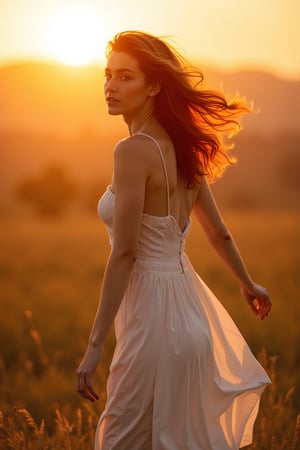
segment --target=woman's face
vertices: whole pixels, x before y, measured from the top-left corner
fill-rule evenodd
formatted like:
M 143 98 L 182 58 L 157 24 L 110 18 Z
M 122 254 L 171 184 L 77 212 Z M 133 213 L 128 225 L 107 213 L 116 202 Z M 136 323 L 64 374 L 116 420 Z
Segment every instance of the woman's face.
M 137 60 L 125 52 L 113 51 L 108 58 L 105 73 L 106 80 L 104 86 L 105 96 L 109 114 L 116 115 L 121 114 L 124 116 L 132 117 L 147 107 L 148 103 L 152 102 L 153 90 L 150 84 L 146 83 L 144 74 L 140 69 Z

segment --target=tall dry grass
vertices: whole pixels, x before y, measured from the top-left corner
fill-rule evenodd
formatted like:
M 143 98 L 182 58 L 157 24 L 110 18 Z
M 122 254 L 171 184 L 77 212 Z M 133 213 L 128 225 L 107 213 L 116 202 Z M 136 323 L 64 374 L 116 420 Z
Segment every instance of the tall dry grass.
M 67 415 L 62 413 L 59 409 L 55 409 L 54 427 L 50 433 L 43 419 L 38 423 L 26 408 L 13 408 L 11 412 L 4 414 L 0 411 L 0 449 L 31 450 L 92 450 L 94 442 L 94 434 L 98 418 L 95 409 L 89 404 L 85 403 L 83 407 Z M 300 450 L 300 413 L 295 419 L 292 404 L 293 386 L 285 394 L 279 391 L 276 381 L 276 357 L 268 358 L 265 349 L 259 356 L 260 361 L 264 365 L 272 380 L 272 384 L 264 395 L 261 409 L 256 423 L 253 444 L 246 448 L 253 450 Z

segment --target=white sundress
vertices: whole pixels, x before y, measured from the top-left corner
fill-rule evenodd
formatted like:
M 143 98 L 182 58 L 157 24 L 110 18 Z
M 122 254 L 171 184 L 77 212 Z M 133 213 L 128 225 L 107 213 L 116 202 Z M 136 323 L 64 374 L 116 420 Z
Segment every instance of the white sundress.
M 158 142 L 150 136 L 145 135 L 156 143 L 165 173 L 168 204 L 168 215 L 164 217 L 142 214 L 137 259 L 125 294 L 115 319 L 116 345 L 110 368 L 110 373 L 107 384 L 107 402 L 98 424 L 95 439 L 95 450 L 236 450 L 251 443 L 254 423 L 258 410 L 261 394 L 270 381 L 265 371 L 252 354 L 247 344 L 227 312 L 194 270 L 184 251 L 185 240 L 191 223 L 190 219 L 182 233 L 175 219 L 170 213 L 168 176 L 163 155 Z M 114 194 L 109 186 L 98 203 L 98 213 L 107 226 L 111 242 L 113 242 L 112 227 L 114 203 Z

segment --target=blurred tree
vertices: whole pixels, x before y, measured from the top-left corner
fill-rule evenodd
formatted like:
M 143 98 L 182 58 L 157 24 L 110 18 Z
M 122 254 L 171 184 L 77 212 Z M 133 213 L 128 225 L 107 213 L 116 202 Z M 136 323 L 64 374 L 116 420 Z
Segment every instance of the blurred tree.
M 61 215 L 65 210 L 66 207 L 73 199 L 78 191 L 78 188 L 76 183 L 66 172 L 64 168 L 58 165 L 51 165 L 44 170 L 40 176 L 26 179 L 17 186 L 17 197 L 20 202 L 31 204 L 39 215 L 44 216 L 53 217 Z

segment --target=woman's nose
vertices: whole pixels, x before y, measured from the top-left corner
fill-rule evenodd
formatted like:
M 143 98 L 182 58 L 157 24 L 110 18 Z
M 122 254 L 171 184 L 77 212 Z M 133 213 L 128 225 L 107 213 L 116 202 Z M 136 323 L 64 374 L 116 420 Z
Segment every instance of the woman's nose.
M 111 91 L 116 91 L 117 88 L 116 85 L 115 81 L 111 78 L 112 79 L 107 80 L 105 84 L 105 90 L 110 92 Z

